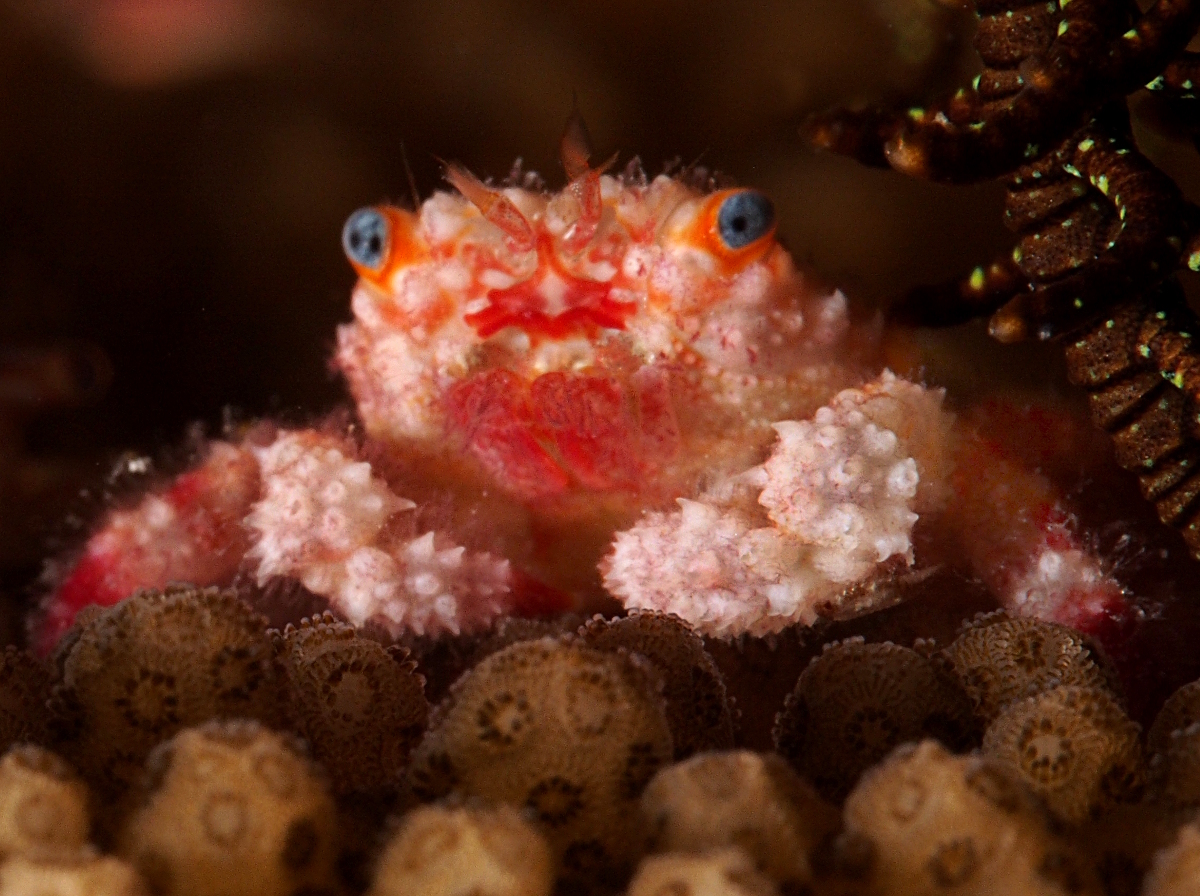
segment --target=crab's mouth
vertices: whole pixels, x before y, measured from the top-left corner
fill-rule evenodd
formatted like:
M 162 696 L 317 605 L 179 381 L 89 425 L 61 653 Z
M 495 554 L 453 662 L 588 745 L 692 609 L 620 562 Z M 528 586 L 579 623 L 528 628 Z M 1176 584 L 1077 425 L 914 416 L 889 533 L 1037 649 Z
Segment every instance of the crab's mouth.
M 507 287 L 488 291 L 486 307 L 465 315 L 464 320 L 483 338 L 488 338 L 506 327 L 517 327 L 533 338 L 563 339 L 578 335 L 593 336 L 602 329 L 625 329 L 626 321 L 637 309 L 634 303 L 616 301 L 612 296 L 612 283 L 579 277 L 565 268 L 558 257 L 551 236 L 542 231 L 537 238 L 538 267 L 530 278 Z

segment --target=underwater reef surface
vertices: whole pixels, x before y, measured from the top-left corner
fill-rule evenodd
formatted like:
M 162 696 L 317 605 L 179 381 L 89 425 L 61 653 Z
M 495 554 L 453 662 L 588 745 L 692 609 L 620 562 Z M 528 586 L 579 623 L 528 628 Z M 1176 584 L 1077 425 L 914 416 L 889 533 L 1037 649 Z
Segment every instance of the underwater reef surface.
M 717 4 L 636 10 L 621 4 L 582 14 L 530 4 L 316 6 L 224 1 L 222 28 L 195 2 L 196 19 L 137 17 L 135 3 L 5 5 L 3 106 L 22 127 L 4 130 L 0 283 L 0 557 L 4 639 L 23 644 L 25 613 L 64 580 L 96 526 L 139 507 L 182 544 L 200 528 L 209 540 L 182 563 L 215 589 L 133 579 L 103 607 L 62 616 L 45 660 L 13 647 L 4 655 L 6 835 L 0 891 L 244 892 L 1038 892 L 1175 893 L 1194 885 L 1195 637 L 1194 560 L 1114 461 L 1053 345 L 993 346 L 980 324 L 942 330 L 881 329 L 873 311 L 916 285 L 949 278 L 1004 247 L 1000 187 L 931 188 L 808 151 L 796 132 L 802 117 L 835 105 L 926 101 L 970 77 L 969 18 L 932 3 L 784 4 L 736 15 Z M 442 172 L 429 153 L 454 151 L 460 199 L 442 217 L 498 217 L 467 171 L 501 174 L 522 150 L 553 185 L 562 181 L 550 151 L 572 97 L 528 86 L 582 83 L 579 101 L 605 149 L 641 150 L 650 176 L 675 154 L 731 173 L 769 201 L 790 255 L 850 297 L 813 287 L 802 310 L 870 348 L 869 374 L 839 368 L 775 426 L 704 457 L 716 471 L 677 509 L 639 489 L 648 469 L 686 480 L 693 472 L 645 447 L 670 443 L 670 428 L 645 428 L 655 391 L 615 362 L 611 379 L 557 400 L 604 399 L 640 447 L 615 457 L 535 431 L 550 466 L 484 449 L 520 441 L 466 426 L 448 475 L 490 482 L 507 495 L 465 519 L 422 494 L 415 524 L 384 523 L 413 509 L 387 451 L 365 449 L 325 365 L 340 322 L 339 359 L 372 439 L 388 427 L 366 411 L 384 345 L 360 281 L 353 325 L 345 325 L 351 280 L 336 240 L 349 209 L 383 199 L 430 194 Z M 546 501 L 546 488 L 568 495 L 620 494 L 591 519 L 577 508 L 539 531 L 563 553 L 539 559 L 495 526 L 516 504 Z M 1138 144 L 1188 192 L 1196 175 L 1186 129 L 1135 101 Z M 315 555 L 293 545 L 288 486 L 296 482 L 342 514 Z M 705 576 L 759 597 L 787 563 L 821 574 L 790 581 L 747 615 L 700 588 Z M 919 433 L 946 431 L 952 418 L 969 433 L 952 474 Z M 170 482 L 179 506 L 201 509 L 173 531 L 152 500 Z M 1047 481 L 1069 515 L 1023 516 Z M 467 308 L 485 342 L 512 306 Z M 473 413 L 512 384 L 493 379 L 458 403 Z M 242 504 L 257 505 L 245 543 L 208 523 L 242 519 Z M 702 356 L 729 365 L 741 347 L 698 337 Z M 1078 586 L 1066 615 L 1042 598 L 1065 578 Z M 396 568 L 427 604 L 395 609 Z M 960 534 L 963 550 L 914 523 L 920 515 Z M 986 496 L 945 516 L 943 478 L 949 493 Z M 562 153 L 569 184 L 586 184 L 591 169 Z M 624 313 L 619 303 L 588 307 L 602 329 Z M 499 227 L 508 251 L 523 248 L 520 228 Z M 363 281 L 373 258 L 347 250 Z

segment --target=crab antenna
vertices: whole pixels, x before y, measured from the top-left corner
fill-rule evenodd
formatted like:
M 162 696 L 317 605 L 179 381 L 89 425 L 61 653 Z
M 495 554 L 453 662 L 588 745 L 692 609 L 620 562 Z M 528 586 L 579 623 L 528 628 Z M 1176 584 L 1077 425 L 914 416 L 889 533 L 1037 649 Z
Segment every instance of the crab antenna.
M 488 187 L 464 167 L 458 164 L 442 162 L 445 166 L 445 179 L 482 213 L 484 218 L 501 229 L 505 235 L 511 249 L 515 251 L 530 251 L 535 247 L 536 239 L 532 226 L 512 201 L 500 191 Z
M 575 196 L 579 204 L 579 216 L 564 236 L 561 247 L 570 254 L 581 250 L 591 241 L 599 225 L 602 214 L 602 194 L 600 176 L 614 164 L 617 158 L 616 153 L 598 168 L 589 168 L 588 161 L 592 153 L 590 136 L 576 102 L 567 123 L 560 145 L 561 158 L 568 177 L 567 191 Z
M 592 154 L 592 145 L 590 135 L 576 104 L 568 119 L 560 144 L 560 156 L 569 181 L 575 181 L 589 171 L 588 160 Z
M 400 148 L 401 156 L 404 167 L 413 204 L 413 212 L 418 211 L 421 206 L 420 199 L 414 175 L 408 159 L 404 142 L 400 141 Z

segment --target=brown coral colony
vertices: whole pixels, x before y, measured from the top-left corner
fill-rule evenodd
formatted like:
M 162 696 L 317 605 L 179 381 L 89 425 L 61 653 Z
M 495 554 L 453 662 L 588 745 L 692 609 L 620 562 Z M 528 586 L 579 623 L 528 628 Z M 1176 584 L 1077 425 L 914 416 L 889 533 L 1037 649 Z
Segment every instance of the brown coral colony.
M 1126 714 L 1106 659 L 1079 634 L 1062 626 L 993 613 L 973 618 L 946 648 L 848 638 L 819 649 L 778 710 L 774 753 L 737 748 L 765 736 L 728 696 L 723 681 L 747 646 L 723 645 L 719 667 L 704 640 L 678 619 L 644 611 L 623 618 L 513 626 L 458 638 L 463 669 L 429 666 L 434 676 L 458 675 L 435 710 L 427 709 L 421 660 L 323 615 L 274 632 L 231 592 L 179 587 L 141 594 L 81 619 L 48 670 L 23 653 L 7 654 L 15 744 L 0 762 L 0 885 L 128 893 L 526 894 L 575 893 L 813 894 L 930 892 L 995 893 L 1136 893 L 1145 874 L 1151 888 L 1186 875 L 1194 830 L 1184 824 L 1200 801 L 1200 735 L 1193 682 L 1167 701 L 1147 739 Z M 817 649 L 791 637 L 776 646 L 794 653 Z M 1131 823 L 1146 834 L 1120 834 Z

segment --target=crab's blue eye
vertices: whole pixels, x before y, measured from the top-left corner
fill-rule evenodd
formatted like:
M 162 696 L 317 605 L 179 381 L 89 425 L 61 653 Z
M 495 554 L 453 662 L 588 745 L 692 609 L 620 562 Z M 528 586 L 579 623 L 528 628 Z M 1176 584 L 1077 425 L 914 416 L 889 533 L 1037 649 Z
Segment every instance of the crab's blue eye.
M 342 238 L 343 249 L 350 260 L 361 267 L 377 272 L 383 265 L 387 257 L 390 238 L 390 229 L 388 219 L 376 208 L 366 207 L 353 212 L 343 227 Z
M 750 189 L 731 194 L 720 206 L 717 216 L 717 225 L 720 237 L 729 249 L 739 249 L 756 241 L 769 232 L 774 224 L 775 214 L 771 201 L 762 193 Z

